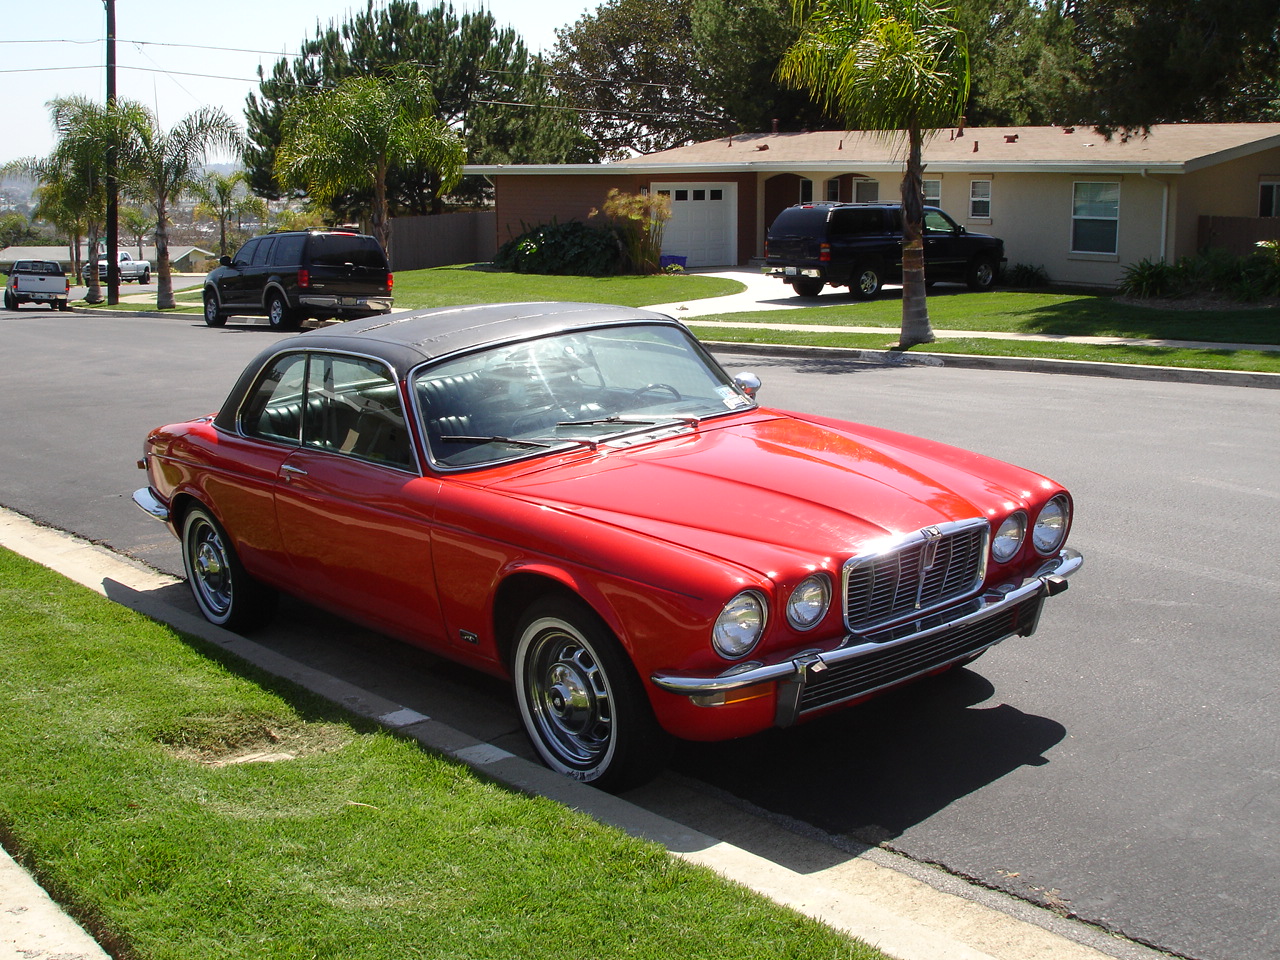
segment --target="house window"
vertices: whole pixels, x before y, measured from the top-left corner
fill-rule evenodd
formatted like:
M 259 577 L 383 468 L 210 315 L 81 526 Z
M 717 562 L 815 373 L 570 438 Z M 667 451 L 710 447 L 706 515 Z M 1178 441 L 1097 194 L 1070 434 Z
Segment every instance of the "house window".
M 1118 215 L 1120 184 L 1115 182 L 1075 182 L 1073 191 L 1072 252 L 1115 254 L 1118 250 Z
M 941 201 L 941 181 L 938 179 L 925 179 L 923 182 L 923 198 L 925 203 L 929 205 L 939 205 Z
M 969 218 L 974 219 L 991 219 L 991 180 L 972 180 L 970 185 Z
M 864 203 L 871 202 L 878 202 L 879 198 L 879 184 L 877 180 L 859 179 L 855 181 L 855 194 L 854 198 L 856 202 Z
M 838 178 L 832 178 L 825 181 L 825 198 L 827 201 L 840 202 L 840 183 Z
M 1259 217 L 1280 217 L 1280 181 L 1262 182 L 1260 188 Z
M 813 200 L 813 181 L 806 178 L 800 178 L 800 194 L 799 203 L 811 203 Z

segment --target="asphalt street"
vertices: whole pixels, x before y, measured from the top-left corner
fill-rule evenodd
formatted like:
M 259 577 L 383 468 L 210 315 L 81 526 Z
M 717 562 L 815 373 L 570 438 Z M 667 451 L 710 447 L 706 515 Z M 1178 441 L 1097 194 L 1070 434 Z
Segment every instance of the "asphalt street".
M 1280 896 L 1280 775 L 1274 617 L 1280 585 L 1275 567 L 1279 391 L 929 367 L 885 368 L 839 361 L 721 356 L 730 369 L 753 368 L 765 379 L 762 403 L 824 413 L 921 434 L 1029 466 L 1066 483 L 1078 501 L 1072 544 L 1086 553 L 1087 566 L 1049 607 L 1036 637 L 1005 643 L 949 682 L 922 684 L 818 723 L 737 743 L 684 748 L 671 775 L 630 798 L 703 829 L 700 810 L 749 809 L 846 851 L 880 846 L 1184 956 L 1218 960 L 1280 957 L 1273 905 Z M 280 336 L 257 326 L 204 327 L 200 319 L 107 318 L 25 312 L 1 318 L 0 504 L 177 573 L 177 542 L 128 502 L 143 476 L 134 467 L 147 428 L 213 411 L 248 357 Z M 475 736 L 524 751 L 505 688 L 380 638 L 335 626 L 298 603 L 269 643 L 405 704 L 448 704 Z

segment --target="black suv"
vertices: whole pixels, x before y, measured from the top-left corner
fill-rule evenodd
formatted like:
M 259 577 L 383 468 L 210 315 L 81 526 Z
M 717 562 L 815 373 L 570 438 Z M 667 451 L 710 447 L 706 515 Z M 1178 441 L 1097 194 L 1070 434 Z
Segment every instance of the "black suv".
M 223 256 L 203 284 L 204 321 L 211 326 L 222 326 L 231 314 L 265 315 L 273 329 L 296 330 L 307 317 L 353 319 L 391 311 L 393 278 L 384 250 L 374 237 L 346 231 L 315 230 L 269 234 L 249 239 L 233 257 Z
M 791 206 L 778 215 L 767 235 L 765 272 L 791 285 L 798 296 L 817 297 L 825 285 L 849 286 L 853 295 L 863 300 L 875 296 L 885 281 L 901 282 L 903 237 L 901 207 L 894 204 L 818 202 Z M 925 206 L 924 241 L 927 282 L 953 280 L 966 282 L 974 290 L 989 290 L 1005 260 L 1002 239 L 966 231 L 939 208 Z

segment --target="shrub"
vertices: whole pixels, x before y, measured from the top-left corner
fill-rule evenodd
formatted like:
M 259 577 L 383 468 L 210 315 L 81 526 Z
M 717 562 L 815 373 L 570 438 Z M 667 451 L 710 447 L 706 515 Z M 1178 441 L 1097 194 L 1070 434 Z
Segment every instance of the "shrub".
M 596 228 L 581 221 L 569 221 L 563 224 L 553 219 L 551 223 L 530 228 L 522 223 L 523 233 L 502 245 L 494 260 L 498 268 L 513 272 L 564 275 L 606 276 L 619 272 L 623 251 L 615 237 L 608 231 Z
M 1005 269 L 1002 275 L 1001 281 L 1003 285 L 1018 288 L 1034 288 L 1047 286 L 1050 281 L 1047 272 L 1043 266 L 1019 263 Z
M 591 217 L 603 213 L 626 253 L 627 268 L 632 272 L 645 275 L 659 272 L 663 231 L 671 213 L 671 200 L 668 195 L 643 193 L 629 194 L 612 187 L 601 209 L 591 211 Z
M 1166 297 L 1177 295 L 1183 286 L 1179 267 L 1162 259 L 1158 261 L 1144 259 L 1135 263 L 1127 265 L 1123 268 L 1120 288 L 1121 294 L 1141 298 Z

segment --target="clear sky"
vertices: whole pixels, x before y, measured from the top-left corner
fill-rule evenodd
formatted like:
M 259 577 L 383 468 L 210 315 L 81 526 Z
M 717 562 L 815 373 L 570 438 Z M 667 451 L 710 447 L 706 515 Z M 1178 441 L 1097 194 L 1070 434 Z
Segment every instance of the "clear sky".
M 212 0 L 203 4 L 187 0 L 116 0 L 117 96 L 142 102 L 155 111 L 166 129 L 187 113 L 205 106 L 220 106 L 242 124 L 245 95 L 255 90 L 258 64 L 269 70 L 280 56 L 295 53 L 303 41 L 315 35 L 316 25 L 345 20 L 349 12 L 365 8 L 364 0 Z M 0 164 L 22 157 L 47 155 L 54 140 L 46 104 L 51 98 L 76 94 L 105 101 L 105 6 L 103 0 L 50 0 L 44 3 L 0 1 L 0 74 L 4 120 L 0 127 Z M 501 26 L 512 26 L 533 51 L 548 49 L 556 42 L 554 32 L 597 6 L 597 0 L 454 0 L 458 14 L 486 7 Z M 433 0 L 418 0 L 423 9 L 434 5 Z

